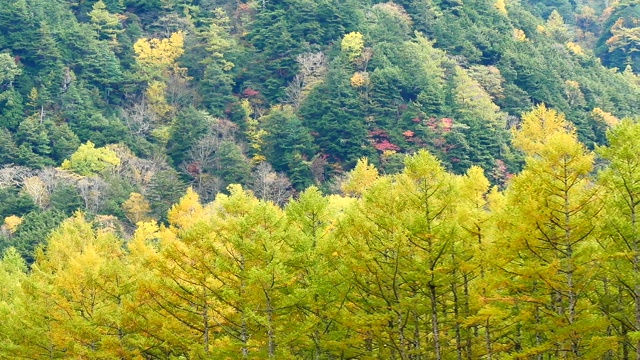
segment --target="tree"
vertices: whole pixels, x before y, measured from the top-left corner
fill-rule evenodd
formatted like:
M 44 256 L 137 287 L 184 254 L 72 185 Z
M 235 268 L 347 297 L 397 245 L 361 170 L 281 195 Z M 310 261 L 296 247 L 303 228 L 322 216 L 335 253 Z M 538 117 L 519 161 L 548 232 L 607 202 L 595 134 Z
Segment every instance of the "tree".
M 152 215 L 157 219 L 165 219 L 167 212 L 172 205 L 177 202 L 184 193 L 186 186 L 174 169 L 165 169 L 157 172 L 153 174 L 148 185 L 146 193 L 144 195 L 150 202 L 152 209 Z
M 31 116 L 21 122 L 16 133 L 15 138 L 17 143 L 20 147 L 18 156 L 21 163 L 31 165 L 34 167 L 42 167 L 46 165 L 52 165 L 52 161 L 48 157 L 51 153 L 51 144 L 49 135 L 42 121 L 35 116 Z
M 176 167 L 181 166 L 186 159 L 189 150 L 206 132 L 208 127 L 214 120 L 205 111 L 198 111 L 192 107 L 188 107 L 178 113 L 171 126 L 169 139 L 167 143 L 167 153 Z
M 129 199 L 122 204 L 122 207 L 127 217 L 133 225 L 139 222 L 148 220 L 147 216 L 151 212 L 151 208 L 149 202 L 144 198 L 142 194 L 133 192 L 130 196 Z
M 2 187 L 0 190 L 0 218 L 4 219 L 8 216 L 14 215 L 21 216 L 30 212 L 36 208 L 36 204 L 34 202 L 32 197 L 23 192 L 19 192 L 17 188 L 13 187 Z
M 514 132 L 514 145 L 527 154 L 525 169 L 513 179 L 506 193 L 508 205 L 505 209 L 511 213 L 509 238 L 495 244 L 510 249 L 508 255 L 503 258 L 499 266 L 511 274 L 513 285 L 507 293 L 517 304 L 524 317 L 519 322 L 522 333 L 536 334 L 533 338 L 519 338 L 517 345 L 526 354 L 539 356 L 562 353 L 573 359 L 589 356 L 599 356 L 609 349 L 587 340 L 604 334 L 605 323 L 597 311 L 589 295 L 595 285 L 594 279 L 598 271 L 595 231 L 600 210 L 600 189 L 594 185 L 590 179 L 594 158 L 577 140 L 575 133 L 562 115 L 541 105 L 524 115 L 521 130 Z
M 347 167 L 355 165 L 357 159 L 367 154 L 366 145 L 366 136 L 365 115 L 355 90 L 351 87 L 347 73 L 340 63 L 328 73 L 325 81 L 312 90 L 300 109 L 303 125 L 309 129 L 314 137 L 316 144 L 324 154 L 328 155 L 333 160 Z
M 4 91 L 6 88 L 10 88 L 13 86 L 13 82 L 16 76 L 21 75 L 22 71 L 15 62 L 14 58 L 10 54 L 6 53 L 0 53 L 0 89 Z M 0 90 L 0 94 L 2 93 Z
M 13 140 L 11 133 L 5 128 L 0 128 L 0 163 L 7 164 L 14 163 L 18 154 L 18 148 Z
M 351 285 L 342 279 L 345 268 L 341 255 L 344 251 L 344 244 L 338 241 L 333 232 L 345 215 L 345 211 L 354 199 L 337 196 L 325 197 L 315 186 L 311 186 L 287 204 L 286 211 L 287 228 L 290 233 L 288 244 L 292 251 L 289 262 L 292 266 L 292 273 L 301 280 L 295 284 L 295 289 L 292 293 L 292 301 L 295 305 L 294 315 L 300 329 L 304 329 L 293 344 L 297 357 L 316 358 L 346 356 L 357 353 L 350 348 L 360 340 L 349 329 L 347 302 Z
M 631 346 L 636 348 L 636 358 L 640 360 L 640 343 L 636 335 L 640 328 L 640 226 L 637 219 L 640 208 L 640 167 L 638 161 L 640 126 L 625 119 L 622 123 L 608 131 L 607 136 L 610 145 L 598 149 L 598 153 L 610 163 L 599 175 L 601 182 L 607 189 L 606 204 L 606 231 L 609 235 L 612 242 L 607 249 L 609 253 L 618 255 L 612 255 L 607 265 L 607 269 L 611 277 L 616 278 L 615 283 L 620 283 L 624 291 L 618 296 L 631 298 L 630 304 L 623 309 L 624 317 L 631 317 L 626 321 L 621 321 L 621 335 L 625 337 L 625 342 L 629 341 Z
M 346 54 L 347 59 L 352 62 L 359 58 L 362 54 L 364 47 L 364 38 L 362 34 L 358 32 L 352 32 L 345 35 L 341 42 L 341 47 L 342 51 Z
M 2 259 L 0 262 L 0 287 L 2 290 L 0 293 L 0 312 L 7 320 L 12 319 L 16 321 L 7 321 L 0 323 L 0 331 L 3 335 L 3 340 L 0 344 L 0 353 L 16 353 L 18 344 L 7 339 L 15 340 L 20 339 L 20 333 L 22 330 L 20 318 L 15 318 L 11 315 L 16 315 L 16 309 L 24 302 L 22 289 L 21 288 L 26 278 L 27 265 L 15 248 L 9 248 L 2 251 Z
M 58 227 L 59 224 L 66 218 L 65 214 L 56 210 L 47 210 L 49 211 L 39 212 L 33 211 L 23 216 L 23 220 L 16 230 L 11 240 L 11 246 L 15 247 L 28 264 L 32 264 L 35 260 L 36 256 L 36 251 L 46 240 L 49 234 Z
M 135 323 L 131 322 L 128 313 L 135 307 L 132 303 L 136 272 L 127 262 L 121 241 L 108 231 L 102 230 L 95 231 L 82 215 L 78 214 L 62 223 L 60 228 L 53 232 L 47 244 L 45 252 L 41 253 L 33 267 L 33 271 L 29 279 L 28 296 L 32 312 L 23 319 L 28 328 L 46 335 L 43 339 L 32 339 L 33 332 L 27 332 L 25 341 L 17 340 L 23 349 L 37 353 L 40 346 L 47 350 L 62 351 L 69 356 L 99 358 L 130 357 L 140 352 L 140 340 Z M 42 346 L 48 341 L 48 347 Z
M 33 200 L 33 201 L 40 209 L 44 210 L 49 204 L 50 198 L 50 194 L 44 182 L 37 176 L 33 176 L 25 179 L 22 186 L 22 191 L 29 195 Z
M 110 40 L 115 45 L 117 45 L 117 36 L 124 31 L 121 27 L 120 23 L 123 17 L 116 14 L 111 14 L 102 0 L 100 0 L 92 5 L 92 10 L 89 14 L 94 27 L 100 33 L 106 38 Z
M 120 160 L 114 151 L 106 147 L 96 148 L 94 143 L 88 140 L 86 144 L 81 145 L 71 157 L 62 163 L 61 168 L 63 169 L 72 171 L 80 175 L 87 176 L 99 174 L 106 170 L 116 166 L 120 164 Z
M 287 177 L 282 174 L 277 174 L 269 164 L 263 161 L 262 163 L 258 164 L 252 174 L 253 179 L 251 188 L 259 199 L 266 201 L 272 201 L 277 205 L 282 207 L 288 200 L 292 194 L 292 186 Z
M 286 106 L 279 108 L 272 108 L 269 114 L 261 119 L 262 128 L 266 133 L 263 138 L 264 142 L 263 150 L 267 160 L 272 164 L 277 172 L 282 172 L 288 175 L 291 180 L 294 187 L 298 189 L 304 189 L 309 183 L 310 175 L 309 161 L 314 154 L 313 139 L 307 129 L 293 111 L 291 107 Z
M 186 69 L 178 67 L 177 60 L 184 52 L 184 34 L 181 30 L 171 34 L 170 38 L 160 39 L 154 38 L 150 39 L 144 38 L 139 39 L 133 46 L 142 80 L 147 81 L 147 88 L 145 92 L 145 99 L 148 103 L 150 108 L 155 114 L 161 118 L 167 118 L 168 114 L 175 110 L 167 101 L 166 94 L 166 90 L 167 86 L 166 81 L 171 74 L 184 77 Z
M 144 38 L 138 39 L 134 45 L 134 50 L 136 54 L 136 60 L 139 65 L 143 67 L 143 71 L 147 71 L 151 75 L 156 75 L 156 71 L 164 71 L 176 66 L 176 61 L 184 52 L 184 34 L 181 32 L 171 33 L 169 38 L 162 39 L 152 38 L 153 39 Z

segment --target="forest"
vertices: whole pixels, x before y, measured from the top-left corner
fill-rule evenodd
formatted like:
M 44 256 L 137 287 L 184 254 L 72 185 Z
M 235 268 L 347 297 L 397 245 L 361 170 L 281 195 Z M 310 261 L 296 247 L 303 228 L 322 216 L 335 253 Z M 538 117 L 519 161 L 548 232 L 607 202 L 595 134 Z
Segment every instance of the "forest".
M 636 223 L 640 200 L 640 0 L 187 0 L 0 0 L 0 320 L 0 358 L 155 359 L 640 359 L 640 230 Z
M 80 212 L 62 222 L 35 253 L 31 266 L 13 246 L 6 250 L 0 265 L 0 353 L 3 358 L 46 359 L 497 359 L 627 359 L 640 357 L 640 156 L 640 124 L 625 120 L 606 133 L 609 145 L 591 151 L 578 141 L 575 128 L 557 111 L 541 106 L 524 115 L 521 128 L 513 133 L 513 145 L 524 154 L 524 167 L 503 190 L 489 182 L 481 167 L 473 166 L 461 176 L 447 171 L 441 161 L 424 149 L 406 158 L 401 173 L 385 175 L 363 158 L 340 184 L 343 195 L 323 195 L 315 185 L 308 188 L 282 207 L 237 185 L 233 185 L 204 205 L 192 188 L 168 211 L 165 224 L 144 217 L 145 209 L 137 209 L 138 223 L 132 237 L 122 238 L 113 224 L 97 225 Z

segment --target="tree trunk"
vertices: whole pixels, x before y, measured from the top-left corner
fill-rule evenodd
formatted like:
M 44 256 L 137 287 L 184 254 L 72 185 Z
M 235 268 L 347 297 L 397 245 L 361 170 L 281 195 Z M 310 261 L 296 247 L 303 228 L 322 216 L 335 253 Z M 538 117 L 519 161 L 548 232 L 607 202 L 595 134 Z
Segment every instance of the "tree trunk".
M 438 310 L 436 300 L 436 288 L 434 284 L 429 285 L 430 289 L 430 296 L 432 316 L 432 327 L 434 342 L 434 354 L 436 360 L 442 360 L 441 353 L 441 349 L 439 329 Z

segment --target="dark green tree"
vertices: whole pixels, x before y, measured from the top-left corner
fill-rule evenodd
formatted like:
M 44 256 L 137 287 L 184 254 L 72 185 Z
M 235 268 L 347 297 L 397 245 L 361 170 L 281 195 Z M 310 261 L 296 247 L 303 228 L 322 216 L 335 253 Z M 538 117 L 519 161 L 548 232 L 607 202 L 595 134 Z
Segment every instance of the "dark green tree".
M 367 134 L 365 116 L 358 94 L 351 86 L 349 81 L 351 77 L 347 69 L 337 60 L 333 65 L 333 69 L 328 73 L 325 81 L 311 92 L 301 107 L 300 114 L 304 124 L 311 132 L 316 144 L 324 154 L 330 156 L 333 161 L 342 163 L 347 167 L 353 166 L 358 159 L 370 153 L 366 141 Z

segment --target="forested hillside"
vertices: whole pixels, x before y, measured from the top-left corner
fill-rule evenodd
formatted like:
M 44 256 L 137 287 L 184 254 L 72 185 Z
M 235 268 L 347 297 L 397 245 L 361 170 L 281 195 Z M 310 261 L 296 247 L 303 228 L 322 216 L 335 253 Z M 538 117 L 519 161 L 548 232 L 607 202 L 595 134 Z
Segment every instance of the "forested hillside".
M 200 358 L 425 359 L 640 359 L 640 232 L 637 221 L 640 175 L 640 77 L 640 0 L 399 0 L 395 3 L 370 0 L 0 0 L 0 254 L 0 358 L 196 359 Z
M 610 145 L 591 152 L 577 140 L 576 132 L 561 114 L 541 106 L 524 116 L 521 129 L 514 133 L 514 146 L 524 154 L 524 170 L 512 178 L 504 191 L 492 186 L 481 168 L 474 166 L 460 176 L 447 171 L 434 156 L 423 150 L 406 158 L 403 172 L 385 176 L 363 159 L 341 184 L 344 195 L 324 195 L 313 186 L 283 207 L 259 199 L 238 185 L 229 186 L 229 195 L 221 194 L 204 206 L 192 189 L 168 212 L 166 226 L 151 220 L 140 221 L 132 238 L 122 239 L 112 226 L 97 225 L 80 213 L 64 221 L 37 253 L 31 268 L 13 247 L 6 251 L 0 265 L 0 356 L 4 358 L 171 359 L 627 359 L 640 357 L 640 233 L 637 222 L 640 188 L 640 125 L 626 120 L 607 133 Z M 595 171 L 596 156 L 608 164 Z

